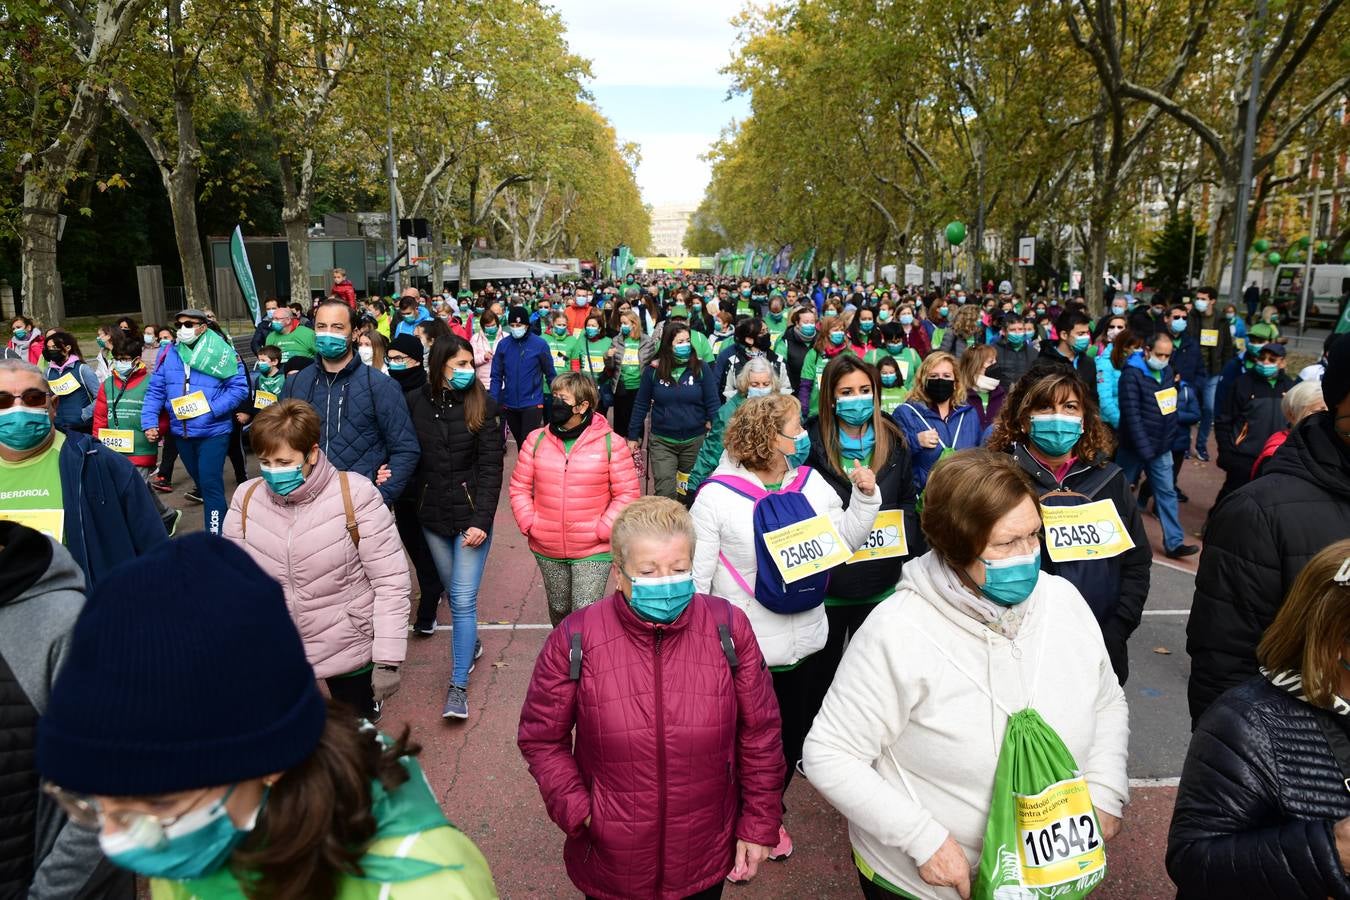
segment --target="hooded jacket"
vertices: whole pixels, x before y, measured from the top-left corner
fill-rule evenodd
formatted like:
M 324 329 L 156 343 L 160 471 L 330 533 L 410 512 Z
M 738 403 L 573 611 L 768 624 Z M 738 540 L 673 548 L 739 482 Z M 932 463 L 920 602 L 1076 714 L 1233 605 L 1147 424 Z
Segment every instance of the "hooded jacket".
M 1175 411 L 1164 415 L 1157 399 L 1158 394 L 1176 387 L 1170 365 L 1161 370 L 1159 380 L 1147 365 L 1142 351 L 1136 351 L 1128 359 L 1121 373 L 1117 388 L 1120 417 L 1118 432 L 1121 445 L 1143 459 L 1152 459 L 1171 452 L 1178 425 Z
M 377 488 L 387 504 L 400 497 L 417 467 L 420 451 L 402 391 L 397 383 L 388 376 L 365 365 L 354 352 L 340 371 L 329 374 L 319 361 L 286 379 L 282 398 L 308 401 L 323 420 L 319 446 L 334 467 L 373 480 L 381 465 L 388 465 L 392 476 Z
M 1350 449 L 1334 432 L 1330 412 L 1318 412 L 1297 424 L 1282 447 L 1264 464 L 1262 476 L 1231 493 L 1211 513 L 1200 558 L 1192 610 L 1187 625 L 1187 649 L 1192 661 L 1187 693 L 1193 722 L 1225 691 L 1257 673 L 1255 649 L 1303 566 L 1327 545 L 1350 536 Z
M 0 847 L 0 895 L 38 900 L 132 896 L 131 876 L 105 862 L 96 831 L 72 825 L 52 799 L 40 791 L 35 761 L 37 719 L 45 710 L 51 689 L 64 661 L 71 633 L 84 601 L 85 578 L 67 549 L 33 529 L 0 520 L 0 732 L 6 735 L 0 760 Z
M 507 333 L 496 345 L 490 365 L 490 393 L 502 409 L 517 410 L 543 405 L 543 386 L 545 382 L 551 383 L 557 374 L 548 343 L 541 337 L 528 331 L 523 338 L 517 339 Z
M 618 592 L 569 616 L 551 633 L 538 657 L 521 714 L 517 743 L 540 789 L 549 816 L 567 836 L 563 854 L 570 879 L 585 894 L 607 900 L 687 897 L 719 883 L 732 868 L 736 839 L 769 846 L 778 841 L 784 768 L 778 704 L 747 616 L 720 598 L 695 593 L 688 607 L 668 626 L 641 620 Z M 580 637 L 582 654 L 579 678 L 570 678 L 569 659 L 573 634 Z M 719 640 L 719 624 L 728 628 L 739 663 L 733 670 Z
M 1282 408 L 1282 398 L 1295 384 L 1284 371 L 1279 371 L 1273 383 L 1252 368 L 1240 374 L 1226 393 L 1214 418 L 1214 432 L 1219 448 L 1217 463 L 1225 471 L 1244 476 L 1251 472 L 1259 455 L 1272 435 L 1282 432 L 1288 427 Z
M 429 385 L 424 383 L 423 387 L 405 394 L 418 441 L 423 450 L 409 493 L 415 500 L 418 519 L 426 529 L 450 538 L 474 527 L 491 535 L 501 487 L 504 452 L 503 440 L 495 401 L 485 396 L 485 415 L 478 432 L 470 431 L 465 419 L 464 393 L 448 389 L 442 392 L 442 402 L 438 403 L 432 398 Z
M 959 450 L 978 447 L 983 433 L 976 412 L 970 405 L 958 405 L 958 399 L 953 397 L 951 413 L 945 420 L 933 409 L 916 400 L 907 400 L 893 411 L 894 418 L 901 427 L 911 451 L 914 484 L 917 491 L 922 491 L 932 468 L 946 449 Z M 920 445 L 917 435 L 931 429 L 938 433 L 940 443 L 932 448 L 925 448 Z
M 1014 348 L 1005 335 L 992 344 L 996 352 L 996 363 L 1001 374 L 1000 382 L 1005 391 L 1010 391 L 1019 379 L 1031 368 L 1037 357 L 1037 349 L 1031 344 L 1030 335 L 1020 348 Z
M 348 674 L 373 661 L 398 665 L 405 657 L 411 587 L 407 559 L 392 516 L 372 482 L 350 474 L 347 478 L 360 539 L 358 547 L 348 534 L 338 472 L 322 453 L 306 481 L 284 498 L 253 478 L 236 487 L 224 525 L 223 536 L 244 548 L 259 566 L 282 586 L 289 611 L 301 635 L 308 659 L 319 678 Z M 252 489 L 245 521 L 241 504 Z
M 153 371 L 142 411 L 142 431 L 158 427 L 161 413 L 168 412 L 175 437 L 198 438 L 230 435 L 234 424 L 233 413 L 250 397 L 250 386 L 242 361 L 238 362 L 235 374 L 225 379 L 219 379 L 185 365 L 178 351 L 178 344 L 166 348 Z M 190 419 L 180 420 L 172 416 L 171 400 L 198 391 L 203 393 L 210 407 L 207 413 Z
M 48 363 L 45 370 L 45 378 L 50 384 L 68 373 L 79 383 L 79 387 L 71 393 L 57 398 L 55 425 L 59 427 L 90 433 L 95 401 L 99 393 L 100 381 L 94 369 L 77 356 L 72 355 L 61 365 Z
M 1094 398 L 1097 387 L 1097 374 L 1093 348 L 1090 346 L 1087 350 L 1077 354 L 1074 360 L 1068 359 L 1058 350 L 1058 341 L 1046 338 L 1041 341 L 1037 360 L 1054 362 L 1073 369 Z

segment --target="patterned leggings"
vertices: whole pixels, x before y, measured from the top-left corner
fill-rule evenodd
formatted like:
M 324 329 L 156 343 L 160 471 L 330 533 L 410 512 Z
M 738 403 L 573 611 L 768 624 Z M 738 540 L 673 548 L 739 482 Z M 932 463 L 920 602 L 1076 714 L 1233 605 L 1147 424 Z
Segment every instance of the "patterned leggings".
M 536 557 L 545 588 L 551 624 L 556 627 L 571 612 L 596 602 L 605 596 L 612 564 L 607 561 L 562 562 Z

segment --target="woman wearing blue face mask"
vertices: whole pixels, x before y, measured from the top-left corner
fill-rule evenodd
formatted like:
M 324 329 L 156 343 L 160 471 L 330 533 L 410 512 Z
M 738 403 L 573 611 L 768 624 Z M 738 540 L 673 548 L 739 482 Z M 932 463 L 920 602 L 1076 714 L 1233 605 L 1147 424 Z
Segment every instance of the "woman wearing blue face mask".
M 443 711 L 443 718 L 468 718 L 467 679 L 482 649 L 477 639 L 477 597 L 492 539 L 492 529 L 502 483 L 504 448 L 497 407 L 474 372 L 473 348 L 457 334 L 438 339 L 431 352 L 427 385 L 407 396 L 410 415 L 422 451 L 415 476 L 406 494 L 416 497 L 416 515 L 441 584 L 447 587 L 453 627 L 453 667 Z M 420 631 L 434 627 L 439 596 L 423 593 L 416 620 Z
M 792 391 L 796 393 L 799 388 L 802 370 L 806 358 L 814 346 L 818 331 L 816 310 L 809 307 L 797 306 L 788 313 L 788 327 L 779 340 L 774 344 L 774 351 L 785 363 Z
M 1114 670 L 1122 686 L 1128 675 L 1127 641 L 1139 624 L 1150 585 L 1152 554 L 1138 506 L 1119 466 L 1109 460 L 1115 442 L 1078 379 L 1059 366 L 1034 367 L 1013 389 L 990 438 L 988 448 L 1010 454 L 1034 482 L 1044 506 L 1092 507 L 1091 525 L 1110 520 L 1110 532 L 1049 528 L 1042 538 L 1042 569 L 1070 580 L 1082 594 L 1099 625 Z M 1064 538 L 1091 540 L 1092 555 L 1070 551 L 1076 544 Z
M 696 531 L 686 510 L 667 498 L 643 497 L 628 505 L 613 524 L 613 566 L 618 576 L 618 591 L 568 616 L 550 635 L 537 659 L 520 718 L 518 743 L 553 821 L 567 836 L 563 851 L 570 880 L 588 897 L 719 897 L 724 880 L 750 881 L 778 839 L 781 816 L 779 793 L 783 771 L 778 710 L 753 631 L 744 613 L 723 599 L 696 592 L 692 578 Z
M 709 360 L 703 360 L 693 346 L 689 327 L 681 321 L 666 321 L 654 364 L 643 369 L 627 437 L 629 450 L 635 454 L 640 450 L 645 417 L 651 411 L 651 434 L 648 444 L 648 465 L 656 495 L 682 500 L 688 497 L 687 483 L 708 430 L 717 419 L 721 404 L 715 375 Z
M 821 385 L 826 365 L 840 354 L 851 352 L 848 337 L 848 323 L 846 315 L 827 315 L 821 322 L 813 348 L 806 356 L 802 366 L 797 395 L 800 401 L 803 417 L 813 416 L 817 414 Z
M 728 422 L 723 461 L 700 489 L 691 510 L 699 538 L 694 560 L 694 579 L 697 590 L 726 598 L 747 613 L 771 670 L 782 716 L 782 739 L 786 764 L 783 790 L 795 771 L 803 740 L 832 672 L 822 653 L 829 632 L 825 609 L 826 579 L 870 539 L 881 500 L 873 470 L 864 464 L 849 468 L 846 474 L 851 485 L 847 507 L 821 473 L 806 465 L 812 443 L 793 398 L 778 394 L 747 400 Z M 784 858 L 793 852 L 792 840 L 784 829 L 770 858 Z
M 992 807 L 1014 802 L 1009 784 L 997 779 L 1006 733 L 1025 733 L 1031 709 L 1043 722 L 1038 733 L 1055 732 L 1080 772 L 1080 808 L 1098 842 L 1115 837 L 1127 797 L 1128 708 L 1087 605 L 1070 582 L 1039 569 L 1041 521 L 1038 492 L 1017 463 L 1005 455 L 977 450 L 961 452 L 938 466 L 928 484 L 920 523 L 932 551 L 906 564 L 897 593 L 874 610 L 850 644 L 804 746 L 804 769 L 813 787 L 846 817 L 864 898 L 970 896 L 972 861 L 980 858 Z M 1017 848 L 1002 850 L 1017 859 Z
M 45 790 L 77 826 L 96 831 L 107 860 L 149 879 L 149 895 L 161 900 L 259 897 L 358 900 L 496 896 L 487 864 L 469 839 L 447 823 L 424 779 L 406 728 L 396 741 L 360 725 L 343 704 L 323 700 L 286 607 L 295 600 L 239 548 L 213 537 L 198 533 L 166 544 L 115 571 L 117 576 L 95 590 L 77 623 L 40 726 L 37 755 Z M 192 589 L 162 591 L 164 572 L 192 573 Z M 174 623 L 173 653 L 162 636 L 166 621 Z
M 912 475 L 910 454 L 901 430 L 881 403 L 881 385 L 877 370 L 849 355 L 840 355 L 826 367 L 819 418 L 808 423 L 812 449 L 807 463 L 829 483 L 846 507 L 853 493 L 849 472 L 863 466 L 873 469 L 882 503 L 865 550 L 855 558 L 831 571 L 825 602 L 829 633 L 822 655 L 832 678 L 849 636 L 855 633 L 874 607 L 889 596 L 900 579 L 903 561 L 926 551 L 915 512 L 916 494 Z
M 600 398 L 596 411 L 604 417 L 613 401 L 612 379 L 617 366 L 613 352 L 613 338 L 606 333 L 604 313 L 593 309 L 587 315 L 582 330 L 572 340 L 569 356 L 569 371 L 582 373 L 596 385 Z

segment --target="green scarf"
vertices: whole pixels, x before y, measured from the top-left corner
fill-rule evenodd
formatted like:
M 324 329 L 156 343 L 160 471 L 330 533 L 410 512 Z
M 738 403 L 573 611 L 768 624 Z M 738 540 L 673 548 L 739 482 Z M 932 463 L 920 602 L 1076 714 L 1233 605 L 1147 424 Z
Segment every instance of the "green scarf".
M 237 373 L 239 362 L 237 354 L 230 343 L 209 327 L 196 342 L 190 347 L 180 341 L 177 345 L 177 352 L 186 366 L 220 380 L 228 379 Z

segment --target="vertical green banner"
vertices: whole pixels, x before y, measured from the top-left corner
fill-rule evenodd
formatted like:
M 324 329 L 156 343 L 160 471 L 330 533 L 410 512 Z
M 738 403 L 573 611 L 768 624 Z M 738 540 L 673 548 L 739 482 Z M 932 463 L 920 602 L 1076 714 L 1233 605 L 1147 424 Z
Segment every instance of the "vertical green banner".
M 255 325 L 260 321 L 260 303 L 250 264 L 246 255 L 244 243 L 240 226 L 237 225 L 230 239 L 230 256 L 232 268 Z

